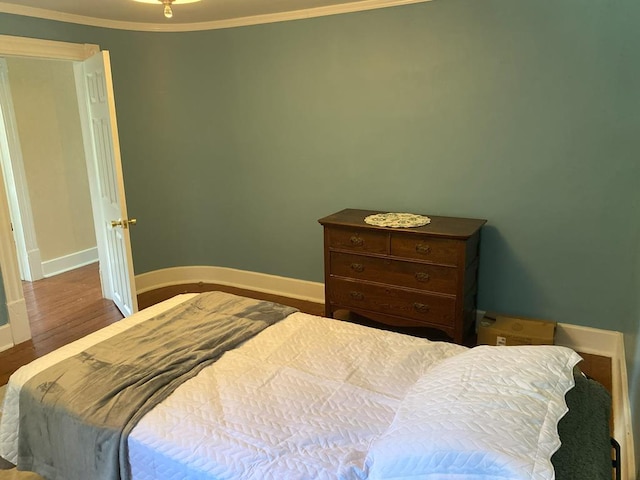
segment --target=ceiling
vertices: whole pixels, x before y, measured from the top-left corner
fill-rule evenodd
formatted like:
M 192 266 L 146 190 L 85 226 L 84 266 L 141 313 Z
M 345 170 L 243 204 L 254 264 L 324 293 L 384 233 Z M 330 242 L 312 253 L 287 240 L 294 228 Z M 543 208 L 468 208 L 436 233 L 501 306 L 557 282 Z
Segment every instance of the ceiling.
M 0 12 L 22 15 L 81 24 L 131 30 L 156 31 L 177 31 L 204 30 L 289 20 L 352 12 L 420 2 L 430 0 L 202 0 L 196 3 L 173 4 L 173 19 L 165 19 L 163 15 L 163 7 L 160 0 L 155 4 L 142 3 L 131 0 L 0 0 Z

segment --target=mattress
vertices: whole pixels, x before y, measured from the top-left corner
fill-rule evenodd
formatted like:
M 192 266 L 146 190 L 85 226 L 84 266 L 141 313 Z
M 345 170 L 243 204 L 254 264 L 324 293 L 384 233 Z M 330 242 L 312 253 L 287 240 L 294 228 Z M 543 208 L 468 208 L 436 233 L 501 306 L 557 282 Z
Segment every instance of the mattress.
M 379 330 L 297 312 L 234 349 L 182 385 L 141 419 L 128 438 L 131 477 L 137 480 L 202 479 L 475 478 L 516 478 L 551 479 L 554 475 L 550 459 L 560 444 L 556 425 L 568 410 L 563 395 L 574 386 L 572 367 L 581 359 L 572 351 L 559 347 L 479 347 L 474 349 Z M 194 296 L 184 295 L 156 305 L 25 366 L 12 376 L 8 385 L 0 433 L 0 456 L 16 463 L 20 387 L 35 373 L 112 335 L 122 331 Z

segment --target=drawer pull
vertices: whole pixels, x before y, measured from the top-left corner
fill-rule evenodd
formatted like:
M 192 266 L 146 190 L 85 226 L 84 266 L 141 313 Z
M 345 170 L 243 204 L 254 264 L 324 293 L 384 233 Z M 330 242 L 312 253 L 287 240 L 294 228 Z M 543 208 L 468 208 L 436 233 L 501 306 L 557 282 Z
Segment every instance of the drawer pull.
M 422 313 L 426 313 L 429 312 L 430 308 L 429 305 L 424 304 L 417 302 L 416 301 L 413 305 L 415 311 Z
M 350 297 L 355 300 L 363 300 L 364 298 L 364 294 L 361 292 L 355 291 L 351 291 L 350 293 Z
M 360 273 L 364 271 L 364 265 L 359 263 L 351 263 L 350 266 L 351 269 L 356 272 Z
M 428 273 L 424 272 L 416 272 L 415 275 L 415 277 L 418 282 L 427 282 L 430 280 L 430 276 Z
M 420 243 L 416 245 L 415 249 L 417 253 L 425 254 L 429 254 L 431 251 L 431 249 L 429 245 L 421 243 Z
M 355 235 L 350 237 L 350 241 L 353 246 L 362 246 L 364 243 L 364 239 L 358 236 Z

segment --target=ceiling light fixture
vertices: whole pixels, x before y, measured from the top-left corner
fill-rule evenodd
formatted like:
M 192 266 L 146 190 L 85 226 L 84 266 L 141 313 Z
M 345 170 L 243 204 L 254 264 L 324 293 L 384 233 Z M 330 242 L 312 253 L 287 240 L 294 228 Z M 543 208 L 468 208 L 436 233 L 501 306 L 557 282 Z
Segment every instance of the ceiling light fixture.
M 164 16 L 169 19 L 173 17 L 173 12 L 171 7 L 171 3 L 175 0 L 162 0 L 162 2 L 164 6 Z
M 195 3 L 201 0 L 134 0 L 141 3 L 157 4 L 160 3 L 164 6 L 164 15 L 167 19 L 171 19 L 173 16 L 173 12 L 172 7 L 173 5 L 189 3 Z

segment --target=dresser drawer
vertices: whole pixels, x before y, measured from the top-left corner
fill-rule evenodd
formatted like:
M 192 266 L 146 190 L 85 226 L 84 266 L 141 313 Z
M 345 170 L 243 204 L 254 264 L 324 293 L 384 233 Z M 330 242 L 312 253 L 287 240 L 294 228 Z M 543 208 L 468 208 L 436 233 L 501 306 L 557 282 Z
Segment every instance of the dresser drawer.
M 330 248 L 361 252 L 381 254 L 388 254 L 389 246 L 389 237 L 387 233 L 382 231 L 357 229 L 334 227 L 327 230 L 328 247 Z
M 330 275 L 345 277 L 418 289 L 435 292 L 455 295 L 457 290 L 458 272 L 456 268 L 413 262 L 396 260 L 337 252 L 330 252 Z
M 329 301 L 334 305 L 361 310 L 367 310 L 383 314 L 402 317 L 430 324 L 448 326 L 452 326 L 454 322 L 456 301 L 455 297 L 434 295 L 393 287 L 388 287 L 370 284 L 349 280 L 333 278 L 329 281 L 328 289 L 330 297 Z
M 442 265 L 459 266 L 464 255 L 463 242 L 447 239 L 428 237 L 422 235 L 400 234 L 392 233 L 391 238 L 390 249 L 391 255 L 404 258 L 415 259 L 431 262 Z

